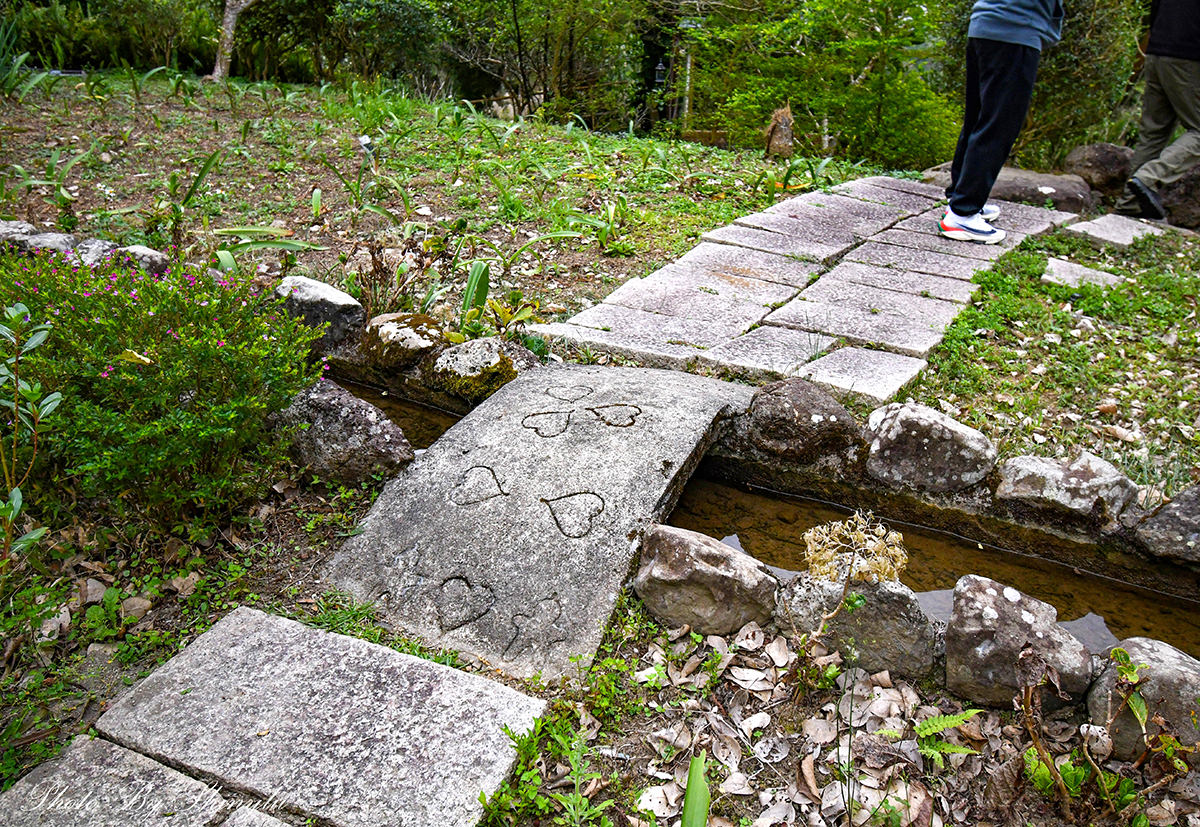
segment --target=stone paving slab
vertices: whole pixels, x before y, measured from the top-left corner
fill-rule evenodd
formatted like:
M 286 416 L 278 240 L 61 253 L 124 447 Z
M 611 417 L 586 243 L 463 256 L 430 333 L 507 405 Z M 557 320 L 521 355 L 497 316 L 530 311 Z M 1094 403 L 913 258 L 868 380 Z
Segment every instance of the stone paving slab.
M 632 278 L 603 300 L 605 304 L 615 304 L 643 311 L 692 319 L 703 319 L 748 321 L 747 325 L 757 323 L 774 307 L 793 298 L 798 291 L 795 287 L 708 270 L 669 265 L 643 278 Z
M 1163 228 L 1134 218 L 1113 214 L 1109 214 L 1089 221 L 1073 224 L 1067 227 L 1068 231 L 1079 235 L 1098 245 L 1108 244 L 1122 249 L 1131 246 L 1137 239 L 1149 235 L 1160 235 L 1166 232 Z
M 1067 225 L 1077 220 L 1079 216 L 1075 213 L 1008 201 L 995 201 L 1001 209 L 1001 215 L 993 224 L 1004 230 L 1028 235 L 1037 235 L 1056 227 Z
M 873 313 L 868 309 L 826 302 L 807 301 L 798 298 L 768 316 L 765 323 L 843 337 L 856 343 L 879 346 L 906 355 L 924 358 L 941 340 L 945 325 L 937 320 L 921 320 L 905 314 L 888 311 Z
M 834 193 L 811 192 L 772 205 L 766 212 L 806 219 L 822 217 L 835 229 L 844 228 L 857 238 L 861 239 L 887 228 L 907 216 L 907 211 L 902 208 L 868 202 L 863 200 Z
M 871 240 L 933 252 L 990 262 L 1004 254 L 1007 250 L 1003 243 L 990 245 L 959 241 L 943 237 L 934 232 L 895 228 L 891 228 L 873 236 Z
M 843 260 L 930 274 L 955 279 L 970 281 L 977 272 L 988 269 L 991 263 L 977 259 L 894 244 L 870 240 L 847 253 Z
M 698 360 L 700 364 L 719 370 L 724 369 L 737 375 L 753 379 L 775 379 L 793 376 L 811 359 L 835 343 L 836 339 L 816 332 L 765 325 L 701 354 Z
M 939 330 L 944 330 L 961 310 L 960 306 L 952 302 L 880 288 L 851 281 L 841 277 L 829 278 L 830 272 L 800 294 L 800 302 L 838 304 L 845 308 L 859 309 L 871 314 L 889 313 L 926 323 Z
M 39 765 L 0 797 L 0 822 L 9 827 L 141 827 L 151 824 L 167 827 L 207 827 L 218 824 L 231 808 L 213 788 L 149 758 L 104 740 L 78 735 L 58 758 Z
M 921 195 L 936 201 L 946 201 L 945 187 L 914 180 L 894 178 L 887 176 L 875 176 L 860 180 L 882 187 L 896 190 L 907 193 Z
M 755 232 L 764 231 L 783 236 L 794 251 L 788 254 L 820 262 L 828 262 L 852 247 L 859 239 L 843 228 L 829 226 L 824 216 L 807 220 L 777 213 L 759 212 L 736 219 L 732 226 L 722 229 L 735 231 L 748 230 Z
M 928 196 L 880 186 L 871 182 L 872 179 L 859 179 L 833 187 L 831 192 L 853 198 L 883 204 L 903 210 L 906 215 L 910 216 L 919 214 L 935 206 L 938 201 L 944 202 L 945 198 L 933 198 Z
M 645 366 L 683 371 L 696 362 L 706 349 L 694 345 L 682 344 L 667 331 L 652 327 L 629 331 L 608 331 L 565 323 L 538 324 L 527 327 L 530 332 L 633 360 Z
M 892 399 L 901 388 L 918 376 L 927 364 L 924 360 L 881 351 L 854 347 L 845 347 L 810 363 L 799 372 L 799 376 L 823 387 L 838 398 L 857 397 L 873 404 L 882 404 Z
M 730 245 L 785 256 L 791 256 L 819 263 L 830 260 L 843 253 L 855 242 L 851 237 L 822 241 L 823 235 L 813 239 L 803 239 L 798 236 L 747 225 L 736 223 L 707 232 L 701 236 L 701 241 Z M 759 220 L 748 216 L 751 221 Z M 783 222 L 782 217 L 777 226 Z
M 760 319 L 729 318 L 719 319 L 698 319 L 659 314 L 615 304 L 602 303 L 580 312 L 570 319 L 569 324 L 581 327 L 588 327 L 608 332 L 619 333 L 634 337 L 653 329 L 661 339 L 698 349 L 713 347 L 741 334 Z
M 829 288 L 845 283 L 864 285 L 893 291 L 912 296 L 925 297 L 958 304 L 967 304 L 979 286 L 961 279 L 946 278 L 925 273 L 913 272 L 843 260 L 820 279 L 809 291 L 826 284 Z M 819 290 L 810 297 L 817 298 L 821 294 Z
M 722 244 L 702 242 L 675 262 L 673 266 L 710 270 L 723 274 L 751 278 L 798 287 L 805 287 L 822 268 L 818 263 L 798 260 L 786 256 Z
M 336 554 L 324 575 L 331 584 L 378 606 L 385 621 L 434 645 L 468 652 L 513 675 L 552 678 L 588 666 L 632 566 L 646 527 L 665 518 L 714 435 L 714 423 L 728 412 L 746 410 L 753 388 L 672 371 L 566 366 L 522 373 L 458 423 L 387 485 L 355 536 Z
M 529 730 L 546 704 L 496 682 L 360 640 L 323 631 L 247 608 L 238 608 L 124 695 L 95 725 L 101 733 L 140 752 L 276 803 L 282 808 L 341 827 L 439 824 L 474 827 L 482 815 L 479 793 L 493 793 L 509 774 L 516 756 L 504 726 L 519 734 Z
M 1069 261 L 1055 258 L 1049 258 L 1046 271 L 1041 277 L 1042 283 L 1055 284 L 1070 287 L 1078 287 L 1084 284 L 1091 284 L 1106 287 L 1111 287 L 1124 282 L 1124 278 L 1108 272 L 1086 267 Z

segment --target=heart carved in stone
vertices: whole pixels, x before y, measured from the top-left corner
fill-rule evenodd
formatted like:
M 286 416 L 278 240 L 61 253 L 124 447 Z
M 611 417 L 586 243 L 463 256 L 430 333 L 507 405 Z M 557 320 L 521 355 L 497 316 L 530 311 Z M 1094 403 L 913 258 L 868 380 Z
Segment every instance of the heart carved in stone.
M 548 411 L 530 414 L 523 418 L 521 423 L 523 427 L 533 430 L 539 436 L 545 438 L 553 438 L 565 432 L 570 424 L 572 411 Z
M 551 499 L 542 499 L 549 509 L 552 517 L 563 536 L 571 538 L 581 538 L 589 534 L 593 527 L 593 520 L 605 510 L 605 503 L 603 498 L 593 492 L 581 492 Z
M 551 386 L 545 389 L 545 393 L 552 397 L 566 402 L 573 403 L 594 393 L 594 389 L 583 385 L 573 385 L 569 386 Z
M 452 577 L 442 583 L 437 599 L 437 610 L 440 626 L 444 632 L 449 632 L 480 618 L 490 610 L 495 601 L 495 596 L 491 588 L 485 585 L 473 585 L 464 577 Z
M 629 427 L 634 425 L 642 410 L 636 405 L 621 403 L 593 407 L 588 409 L 598 417 L 604 424 L 614 427 Z
M 487 466 L 480 465 L 471 467 L 464 473 L 462 481 L 450 493 L 449 498 L 455 503 L 462 506 L 478 503 L 500 496 L 506 495 L 502 488 L 494 470 Z

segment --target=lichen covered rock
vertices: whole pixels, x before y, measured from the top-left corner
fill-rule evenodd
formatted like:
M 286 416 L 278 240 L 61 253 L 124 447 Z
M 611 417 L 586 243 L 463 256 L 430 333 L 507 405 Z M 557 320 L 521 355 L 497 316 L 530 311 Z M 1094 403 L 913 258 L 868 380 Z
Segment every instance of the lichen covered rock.
M 474 403 L 480 402 L 522 373 L 541 366 L 537 356 L 522 346 L 503 338 L 493 337 L 468 341 L 445 350 L 432 365 L 429 371 L 429 380 L 434 387 Z
M 1081 701 L 1091 682 L 1091 654 L 1085 646 L 1057 623 L 1057 610 L 1051 605 L 985 577 L 966 575 L 955 586 L 951 617 L 946 630 L 946 685 L 949 690 L 973 702 L 1009 708 L 1020 690 L 1016 676 L 1017 660 L 1027 644 L 1050 666 L 1057 670 L 1061 688 L 1076 701 Z M 1052 692 L 1043 692 L 1043 700 L 1052 705 L 1056 702 Z
M 825 640 L 846 657 L 854 656 L 856 665 L 872 672 L 886 670 L 894 674 L 917 680 L 929 677 L 935 668 L 941 645 L 938 626 L 926 615 L 913 591 L 901 583 L 889 579 L 876 582 L 853 582 L 850 589 L 864 597 L 863 605 L 850 612 L 843 608 L 830 620 Z M 811 634 L 818 629 L 824 615 L 834 610 L 843 599 L 844 583 L 802 573 L 780 591 L 775 617 L 781 629 Z
M 1147 730 L 1152 734 L 1161 731 L 1161 727 L 1153 722 L 1155 715 L 1161 716 L 1183 744 L 1200 743 L 1200 661 L 1163 642 L 1149 638 L 1133 637 L 1123 641 L 1118 645 L 1127 652 L 1132 665 L 1145 664 L 1139 671 L 1138 692 L 1146 702 L 1148 723 Z M 1094 724 L 1105 725 L 1122 702 L 1115 690 L 1118 678 L 1116 666 L 1111 660 L 1087 694 L 1088 712 Z M 1134 760 L 1145 750 L 1140 726 L 1131 712 L 1126 708 L 1108 729 L 1113 742 L 1113 756 L 1120 760 Z M 1192 753 L 1187 757 L 1193 767 L 1200 767 L 1200 755 Z
M 1191 564 L 1200 563 L 1200 486 L 1195 486 L 1179 493 L 1169 502 L 1136 527 L 1136 536 L 1152 555 Z
M 812 383 L 799 379 L 789 379 L 764 386 L 756 392 L 743 425 L 746 440 L 753 449 L 767 457 L 798 465 L 812 465 L 828 459 L 841 460 L 856 457 L 865 445 L 860 428 L 850 413 L 828 393 Z
M 402 313 L 377 315 L 368 322 L 361 346 L 362 354 L 368 365 L 377 370 L 399 370 L 412 366 L 445 345 L 446 341 L 441 328 L 434 319 L 424 314 Z
M 647 534 L 643 546 L 642 563 L 633 585 L 649 611 L 664 624 L 671 626 L 689 625 L 700 634 L 728 634 L 752 621 L 764 624 L 772 615 L 778 583 L 765 566 L 749 555 L 698 532 L 656 524 Z
M 979 431 L 962 424 L 934 409 L 914 403 L 893 403 L 872 412 L 867 426 L 872 438 L 866 465 L 867 473 L 875 479 L 890 485 L 937 493 L 957 492 L 983 480 L 995 466 L 997 455 L 996 447 Z
M 322 380 L 298 396 L 277 418 L 278 425 L 295 429 L 291 451 L 294 460 L 325 481 L 356 484 L 378 474 L 389 476 L 413 460 L 415 454 L 402 431 L 379 409 L 328 380 Z
M 1110 463 L 1084 450 L 1076 459 L 1070 462 L 1046 457 L 1020 456 L 1006 460 L 999 468 L 999 482 L 995 493 L 997 500 L 1029 507 L 1046 515 L 1065 514 L 1080 518 L 1092 518 L 1105 528 L 1115 528 L 1120 515 L 1137 496 L 1137 486 Z
M 328 284 L 302 276 L 287 276 L 281 280 L 275 291 L 275 295 L 284 300 L 285 309 L 293 316 L 299 318 L 312 327 L 328 326 L 322 338 L 313 344 L 313 352 L 319 354 L 327 353 L 343 341 L 361 332 L 366 320 L 365 310 L 359 302 L 348 294 Z

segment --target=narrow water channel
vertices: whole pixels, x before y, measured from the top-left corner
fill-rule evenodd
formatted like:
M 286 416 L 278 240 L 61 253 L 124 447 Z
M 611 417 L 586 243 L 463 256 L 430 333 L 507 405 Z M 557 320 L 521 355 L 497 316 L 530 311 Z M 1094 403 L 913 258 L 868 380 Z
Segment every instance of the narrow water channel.
M 1194 656 L 1200 656 L 1200 605 L 1079 571 L 1075 569 L 924 528 L 889 522 L 890 527 L 902 533 L 910 561 L 902 580 L 917 593 L 930 616 L 948 619 L 953 588 L 960 576 L 971 573 L 987 576 L 1054 605 L 1066 627 L 1095 652 L 1131 635 L 1160 639 Z M 786 576 L 804 568 L 804 532 L 813 525 L 844 519 L 852 511 L 819 502 L 731 486 L 694 477 L 668 522 L 676 526 L 702 532 L 743 550 Z
M 439 437 L 460 419 L 460 415 L 429 407 L 390 395 L 373 387 L 342 381 L 338 383 L 351 393 L 381 409 L 393 423 L 400 427 L 410 444 L 418 450 L 427 448 Z

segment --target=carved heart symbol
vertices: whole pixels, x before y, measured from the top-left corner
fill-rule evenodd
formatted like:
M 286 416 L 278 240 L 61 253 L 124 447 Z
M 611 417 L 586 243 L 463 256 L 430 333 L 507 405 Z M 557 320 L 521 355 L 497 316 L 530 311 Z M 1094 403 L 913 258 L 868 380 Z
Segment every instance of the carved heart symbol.
M 568 411 L 550 411 L 531 414 L 524 417 L 521 423 L 523 427 L 533 430 L 542 438 L 553 438 L 565 432 L 569 426 L 572 412 Z
M 570 386 L 553 386 L 546 388 L 545 393 L 554 398 L 571 403 L 575 402 L 595 392 L 592 388 L 582 385 L 574 385 Z
M 633 425 L 642 411 L 637 405 L 618 403 L 588 409 L 607 425 L 615 427 L 629 427 Z
M 462 480 L 456 488 L 452 490 L 449 496 L 452 501 L 461 506 L 482 502 L 505 494 L 494 471 L 489 466 L 473 466 L 465 472 Z
M 582 492 L 551 499 L 542 499 L 549 509 L 552 517 L 562 534 L 570 538 L 582 538 L 592 531 L 594 518 L 601 514 L 605 508 L 605 502 L 599 495 L 589 492 Z
M 464 577 L 452 577 L 443 582 L 437 600 L 437 610 L 442 631 L 448 632 L 480 618 L 489 611 L 495 601 L 495 596 L 491 588 L 485 585 L 473 585 Z

